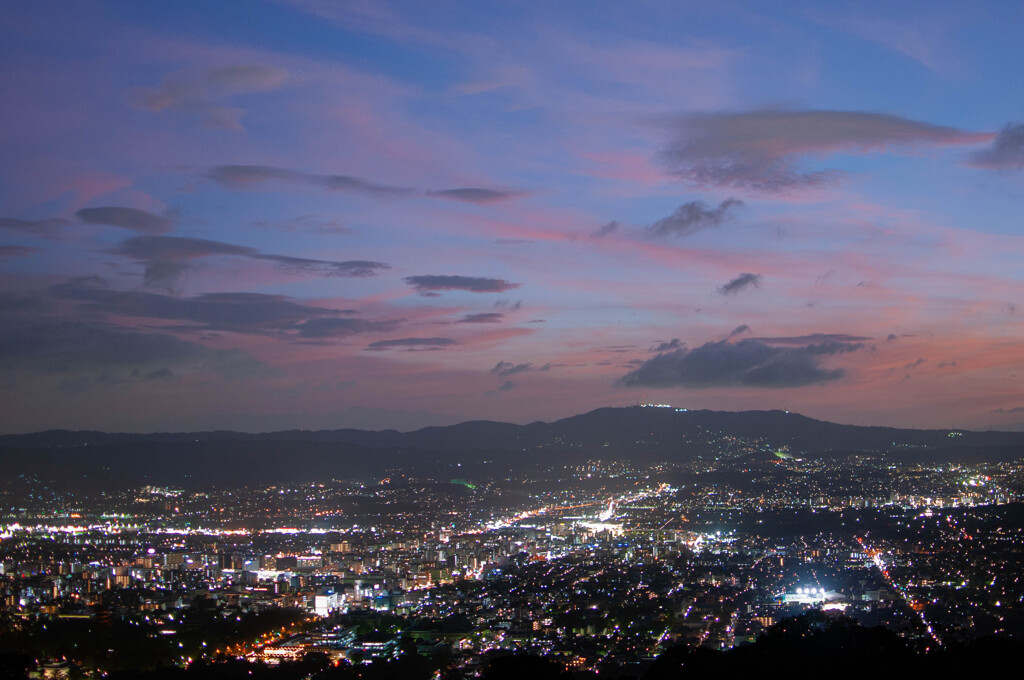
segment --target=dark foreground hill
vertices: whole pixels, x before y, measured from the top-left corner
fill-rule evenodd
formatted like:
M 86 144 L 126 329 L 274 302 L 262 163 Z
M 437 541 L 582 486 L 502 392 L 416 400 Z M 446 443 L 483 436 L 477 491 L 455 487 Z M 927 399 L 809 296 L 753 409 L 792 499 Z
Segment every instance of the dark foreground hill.
M 541 461 L 570 463 L 593 458 L 624 458 L 683 461 L 699 457 L 735 456 L 783 450 L 796 457 L 840 456 L 855 452 L 872 452 L 903 460 L 1003 460 L 1024 456 L 1024 433 L 897 429 L 834 424 L 783 411 L 716 412 L 712 411 L 678 411 L 664 407 L 605 408 L 549 423 L 537 422 L 525 425 L 483 421 L 406 432 L 345 429 L 313 431 L 297 430 L 258 434 L 225 431 L 142 434 L 54 431 L 33 434 L 0 436 L 0 463 L 10 476 L 24 474 L 54 479 L 103 479 L 116 484 L 257 484 L 273 480 L 282 483 L 377 475 L 394 466 L 417 466 L 440 471 L 447 465 L 478 463 L 485 460 L 503 467 L 529 466 Z
M 596 680 L 607 677 L 623 680 L 684 680 L 688 678 L 786 677 L 799 678 L 827 677 L 836 679 L 887 678 L 1007 677 L 1018 664 L 1024 647 L 1021 641 L 1007 638 L 984 638 L 962 643 L 951 641 L 942 646 L 926 647 L 922 641 L 911 641 L 883 628 L 866 628 L 846 618 L 827 617 L 816 611 L 778 623 L 752 644 L 721 652 L 705 648 L 671 647 L 652 661 L 619 665 L 613 660 L 602 660 L 596 671 L 567 671 L 563 657 L 493 651 L 485 655 L 481 664 L 483 680 Z M 327 656 L 316 651 L 297 661 L 270 666 L 242 661 L 199 662 L 186 669 L 175 667 L 161 655 L 163 641 L 138 640 L 149 648 L 149 657 L 136 653 L 111 660 L 86 650 L 105 649 L 107 644 L 126 646 L 122 640 L 111 641 L 112 632 L 78 628 L 75 647 L 69 638 L 45 648 L 38 639 L 12 633 L 0 634 L 0 678 L 28 678 L 35 658 L 55 648 L 65 653 L 74 665 L 99 661 L 113 667 L 107 677 L 118 680 L 426 680 L 433 677 L 462 678 L 462 672 L 452 667 L 450 655 L 441 652 L 428 657 L 413 653 L 389 662 L 378 660 L 369 665 L 330 665 Z M 128 629 L 117 631 L 131 635 Z

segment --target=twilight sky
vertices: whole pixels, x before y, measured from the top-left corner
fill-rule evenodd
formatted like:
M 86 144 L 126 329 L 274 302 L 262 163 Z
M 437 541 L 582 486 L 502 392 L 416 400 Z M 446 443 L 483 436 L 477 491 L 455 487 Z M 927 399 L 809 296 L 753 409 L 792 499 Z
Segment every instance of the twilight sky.
M 650 402 L 723 410 L 782 408 L 843 423 L 920 427 L 1019 428 L 1024 421 L 1024 8 L 1021 2 L 394 2 L 309 0 L 176 2 L 5 2 L 0 19 L 0 433 L 59 428 L 128 431 L 363 427 L 408 429 L 480 418 L 520 422 L 555 419 L 603 406 Z

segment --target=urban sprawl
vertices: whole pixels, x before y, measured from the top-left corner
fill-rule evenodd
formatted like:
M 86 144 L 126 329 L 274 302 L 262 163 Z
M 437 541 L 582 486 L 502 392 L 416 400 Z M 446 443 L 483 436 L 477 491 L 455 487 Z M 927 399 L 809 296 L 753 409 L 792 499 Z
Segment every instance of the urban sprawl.
M 287 487 L 177 489 L 152 485 L 121 492 L 55 491 L 36 478 L 10 479 L 0 495 L 0 594 L 5 652 L 15 645 L 33 656 L 35 677 L 98 677 L 122 668 L 226 662 L 290 663 L 317 653 L 324 663 L 360 665 L 417 655 L 434 663 L 435 677 L 476 677 L 489 659 L 515 650 L 545 656 L 572 671 L 640 674 L 659 654 L 676 645 L 723 650 L 749 644 L 778 622 L 811 611 L 890 629 L 921 650 L 985 636 L 1024 634 L 1024 588 L 1020 567 L 1024 551 L 1024 463 L 899 464 L 878 453 L 815 460 L 759 442 L 727 438 L 720 456 L 675 464 L 596 461 L 532 466 L 526 471 L 486 461 L 471 470 L 450 464 L 432 474 L 394 468 L 384 477 L 327 481 Z

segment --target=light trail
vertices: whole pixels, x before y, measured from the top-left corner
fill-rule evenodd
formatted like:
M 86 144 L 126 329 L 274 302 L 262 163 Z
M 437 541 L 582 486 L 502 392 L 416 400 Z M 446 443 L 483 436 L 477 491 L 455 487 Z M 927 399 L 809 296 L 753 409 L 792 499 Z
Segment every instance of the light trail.
M 882 552 L 869 546 L 862 537 L 855 537 L 866 554 L 871 556 L 872 561 L 882 574 L 886 581 L 901 597 L 908 608 L 919 616 L 925 630 L 939 646 L 943 645 L 942 641 L 924 615 L 924 605 L 916 601 L 895 579 L 889 572 L 882 557 Z

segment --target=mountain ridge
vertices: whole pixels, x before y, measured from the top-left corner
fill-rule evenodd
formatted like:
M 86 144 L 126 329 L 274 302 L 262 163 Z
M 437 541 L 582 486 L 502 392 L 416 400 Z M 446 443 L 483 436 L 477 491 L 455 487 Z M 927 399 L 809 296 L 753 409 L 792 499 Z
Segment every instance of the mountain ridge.
M 739 459 L 756 452 L 763 458 L 784 451 L 790 457 L 843 457 L 857 452 L 883 456 L 892 461 L 914 462 L 1011 460 L 1024 457 L 1024 433 L 905 429 L 841 425 L 782 411 L 689 411 L 650 407 L 606 408 L 550 422 L 538 421 L 524 425 L 478 420 L 405 432 L 348 429 L 311 431 L 295 430 L 258 434 L 225 431 L 141 434 L 53 431 L 24 435 L 0 436 L 0 461 L 10 485 L 20 476 L 70 488 L 79 485 L 125 488 L 150 484 L 183 486 L 303 483 L 325 479 L 374 479 L 398 469 L 440 479 L 472 475 L 484 478 L 505 469 L 525 469 L 553 464 L 574 465 L 590 460 L 622 460 L 680 462 L 695 460 Z
M 775 436 L 784 443 L 815 451 L 853 448 L 897 446 L 938 446 L 955 438 L 958 444 L 1024 444 L 1024 432 L 902 428 L 839 424 L 781 410 L 714 411 L 632 406 L 628 407 L 604 407 L 553 421 L 536 421 L 522 425 L 500 421 L 472 420 L 448 426 L 430 426 L 406 432 L 391 429 L 377 430 L 350 428 L 309 430 L 297 429 L 255 433 L 221 430 L 182 432 L 131 433 L 57 429 L 32 433 L 0 435 L 0 448 L 68 448 L 141 442 L 177 443 L 231 441 L 297 441 L 347 443 L 377 448 L 414 447 L 428 450 L 453 447 L 460 450 L 490 447 L 508 437 L 528 447 L 540 445 L 558 432 L 571 435 L 575 443 L 595 443 L 603 437 L 621 438 L 629 430 L 634 437 L 647 427 L 658 426 L 673 434 L 696 427 L 726 427 L 751 436 Z M 519 448 L 505 445 L 498 448 Z M 850 438 L 844 445 L 840 440 Z

